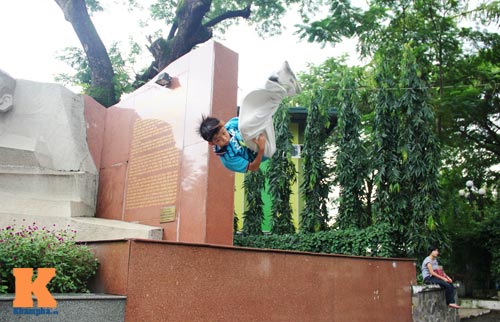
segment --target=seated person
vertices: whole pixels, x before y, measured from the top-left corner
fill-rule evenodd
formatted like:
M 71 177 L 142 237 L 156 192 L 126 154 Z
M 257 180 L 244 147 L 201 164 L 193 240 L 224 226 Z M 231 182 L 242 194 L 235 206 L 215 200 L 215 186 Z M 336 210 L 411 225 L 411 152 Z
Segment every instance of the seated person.
M 440 274 L 440 270 L 437 259 L 439 252 L 438 247 L 432 246 L 429 249 L 429 256 L 425 258 L 422 264 L 422 274 L 425 284 L 438 284 L 440 287 L 445 289 L 446 303 L 449 307 L 458 309 L 459 307 L 455 302 L 455 291 L 454 287 L 452 283 L 452 279 L 445 274 L 444 275 L 444 271 Z

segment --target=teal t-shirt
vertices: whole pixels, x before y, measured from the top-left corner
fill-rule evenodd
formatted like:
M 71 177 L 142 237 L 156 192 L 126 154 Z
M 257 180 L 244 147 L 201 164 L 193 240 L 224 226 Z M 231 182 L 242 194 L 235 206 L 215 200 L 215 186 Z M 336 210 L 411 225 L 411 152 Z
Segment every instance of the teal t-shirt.
M 229 145 L 222 147 L 214 146 L 214 152 L 219 156 L 221 161 L 226 168 L 232 171 L 237 172 L 245 173 L 248 169 L 249 164 L 255 159 L 257 153 L 247 148 L 238 128 L 238 117 L 234 117 L 224 125 L 230 136 Z

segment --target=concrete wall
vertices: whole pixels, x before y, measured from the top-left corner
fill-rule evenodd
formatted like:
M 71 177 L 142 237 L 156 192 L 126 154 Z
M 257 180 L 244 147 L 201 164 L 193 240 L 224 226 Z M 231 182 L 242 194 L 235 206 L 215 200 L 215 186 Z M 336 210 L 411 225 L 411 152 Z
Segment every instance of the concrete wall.
M 449 308 L 446 303 L 444 290 L 437 285 L 429 285 L 425 286 L 413 286 L 412 308 L 413 322 L 456 322 L 460 321 L 457 309 Z
M 92 291 L 127 296 L 125 322 L 165 322 L 229 321 L 344 322 L 412 322 L 411 284 L 415 283 L 415 265 L 413 260 L 370 258 L 239 248 L 220 246 L 174 243 L 166 241 L 124 240 L 96 242 L 89 244 L 95 252 L 101 264 Z

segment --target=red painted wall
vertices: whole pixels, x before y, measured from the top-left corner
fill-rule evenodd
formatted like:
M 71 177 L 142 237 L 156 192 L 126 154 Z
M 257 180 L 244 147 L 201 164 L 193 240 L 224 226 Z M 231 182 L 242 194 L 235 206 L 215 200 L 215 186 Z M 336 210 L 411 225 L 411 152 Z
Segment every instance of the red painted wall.
M 226 247 L 221 246 L 172 243 L 163 241 L 128 240 L 90 243 L 101 263 L 93 292 L 127 295 L 126 322 L 207 322 L 261 321 L 306 322 L 412 322 L 411 285 L 415 283 L 415 262 L 411 260 L 355 257 Z

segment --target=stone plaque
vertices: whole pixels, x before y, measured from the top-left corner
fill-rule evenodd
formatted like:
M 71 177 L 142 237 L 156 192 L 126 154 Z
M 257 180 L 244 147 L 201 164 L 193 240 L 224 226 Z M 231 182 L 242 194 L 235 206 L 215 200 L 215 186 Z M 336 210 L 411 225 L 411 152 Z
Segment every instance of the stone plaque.
M 171 222 L 175 221 L 175 206 L 168 206 L 170 207 L 165 207 L 161 209 L 160 219 L 160 223 L 164 223 Z

